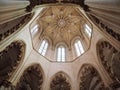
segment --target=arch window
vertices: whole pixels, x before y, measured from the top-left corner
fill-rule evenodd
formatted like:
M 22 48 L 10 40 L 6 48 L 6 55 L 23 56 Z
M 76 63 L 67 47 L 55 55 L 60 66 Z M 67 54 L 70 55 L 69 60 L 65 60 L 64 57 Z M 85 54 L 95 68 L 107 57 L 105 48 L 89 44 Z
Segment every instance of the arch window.
M 76 52 L 77 56 L 80 56 L 83 52 L 84 54 L 84 50 L 82 44 L 80 40 L 76 40 L 75 44 L 74 45 Z
M 39 25 L 38 24 L 34 26 L 31 30 L 32 37 L 34 37 L 37 33 L 39 29 Z
M 61 45 L 61 47 L 60 45 L 57 49 L 57 61 L 60 62 L 65 62 L 65 47 Z
M 86 24 L 85 23 L 84 28 L 85 32 L 90 39 L 92 32 L 92 31 L 90 27 Z
M 45 56 L 48 46 L 48 41 L 47 40 L 43 40 L 40 47 L 38 51 L 41 55 Z

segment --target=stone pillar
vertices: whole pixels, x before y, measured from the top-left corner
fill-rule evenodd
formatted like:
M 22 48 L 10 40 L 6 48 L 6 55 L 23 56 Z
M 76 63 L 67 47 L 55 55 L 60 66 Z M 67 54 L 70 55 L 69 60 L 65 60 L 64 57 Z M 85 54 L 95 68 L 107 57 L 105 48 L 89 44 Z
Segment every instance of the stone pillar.
M 27 12 L 26 13 L 26 8 L 29 4 L 29 1 L 25 0 L 1 0 L 0 3 L 0 24 L 7 22 L 14 19 L 22 16 L 26 14 Z
M 119 23 L 120 19 L 120 0 L 85 0 L 84 4 L 88 6 L 89 8 L 89 12 L 87 13 L 91 12 L 90 13 L 97 17 L 101 20 L 100 18 L 104 19 L 106 22 L 107 20 L 106 24 L 110 24 L 111 27 L 111 24 L 113 28 L 114 27 L 113 29 L 117 28 L 120 29 L 120 21 Z
M 95 23 L 95 19 L 92 19 L 91 16 L 93 17 L 97 17 L 95 18 L 99 19 L 99 23 L 95 24 L 99 27 L 104 28 L 108 28 L 110 29 L 106 31 L 109 32 L 110 32 L 110 35 L 114 38 L 119 41 L 120 33 L 120 21 L 119 23 L 120 19 L 120 0 L 81 0 L 82 2 L 82 6 L 80 3 L 80 5 L 84 10 L 93 23 Z M 87 10 L 85 9 L 87 6 Z M 99 25 L 100 24 L 102 25 Z M 112 35 L 111 33 L 112 32 Z
M 84 4 L 85 2 L 85 5 L 88 5 L 89 7 L 100 8 L 106 10 L 119 11 L 120 13 L 119 9 L 120 5 L 120 0 L 85 0 Z

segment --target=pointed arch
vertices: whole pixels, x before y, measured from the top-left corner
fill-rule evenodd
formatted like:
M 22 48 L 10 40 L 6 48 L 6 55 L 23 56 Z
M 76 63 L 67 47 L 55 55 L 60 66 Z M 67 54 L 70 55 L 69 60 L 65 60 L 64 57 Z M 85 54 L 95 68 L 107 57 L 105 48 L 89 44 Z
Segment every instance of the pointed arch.
M 92 65 L 88 64 L 84 64 L 81 68 L 79 74 L 79 81 L 80 79 L 79 84 L 79 89 L 82 90 L 106 90 L 106 88 L 98 72 Z
M 53 76 L 53 77 L 50 84 L 50 90 L 71 90 L 71 86 L 70 81 L 68 77 L 69 76 L 65 74 L 65 73 L 61 71 L 57 73 Z
M 13 42 L 8 46 L 7 46 L 4 50 L 0 52 L 0 81 L 5 80 L 11 77 L 12 74 L 18 66 L 22 61 L 24 57 L 25 51 L 25 43 L 23 41 L 19 40 Z
M 99 61 L 103 66 L 108 73 L 110 77 L 111 77 L 114 82 L 112 85 L 113 88 L 116 89 L 116 86 L 120 88 L 119 84 L 120 86 L 120 51 L 118 50 L 112 45 L 107 41 L 103 40 L 100 40 L 97 44 L 97 48 L 96 46 L 97 50 L 97 53 Z
M 16 90 L 41 90 L 42 89 L 43 79 L 43 74 L 44 76 L 43 70 L 42 70 L 40 65 L 38 64 L 32 64 L 34 65 L 29 66 L 24 72 L 21 78 L 20 79 L 20 80 L 17 85 Z

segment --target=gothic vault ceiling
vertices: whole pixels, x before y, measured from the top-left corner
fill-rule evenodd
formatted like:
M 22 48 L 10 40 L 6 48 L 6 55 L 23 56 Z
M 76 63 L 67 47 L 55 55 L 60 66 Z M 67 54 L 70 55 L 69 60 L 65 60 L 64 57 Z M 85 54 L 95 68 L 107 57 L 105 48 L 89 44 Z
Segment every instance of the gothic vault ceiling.
M 82 17 L 78 9 L 74 6 L 75 7 L 71 6 L 61 6 L 57 5 L 59 6 L 55 6 L 47 7 L 43 12 L 42 10 L 42 14 L 38 21 L 42 23 L 41 24 L 42 30 L 43 30 L 41 35 L 42 37 L 45 36 L 49 37 L 52 41 L 53 46 L 55 46 L 57 43 L 62 42 L 63 42 L 69 47 L 71 43 L 71 40 L 76 36 L 84 37 L 83 36 L 81 32 L 81 22 L 83 21 L 82 18 Z

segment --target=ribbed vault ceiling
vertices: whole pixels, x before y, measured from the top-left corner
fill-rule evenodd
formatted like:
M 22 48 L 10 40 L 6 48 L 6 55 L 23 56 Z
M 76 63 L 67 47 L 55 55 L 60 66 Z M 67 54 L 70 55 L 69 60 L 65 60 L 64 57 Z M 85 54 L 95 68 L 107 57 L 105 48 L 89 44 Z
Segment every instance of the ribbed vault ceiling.
M 61 6 L 57 5 L 59 6 L 54 6 L 48 7 L 43 11 L 41 17 L 39 18 L 39 22 L 41 22 L 41 26 L 43 31 L 41 36 L 46 36 L 52 40 L 52 43 L 54 47 L 57 43 L 61 42 L 64 42 L 69 48 L 71 44 L 71 40 L 76 36 L 78 36 L 83 37 L 81 31 L 81 22 L 83 21 L 81 15 L 79 11 L 76 7 L 70 6 Z

